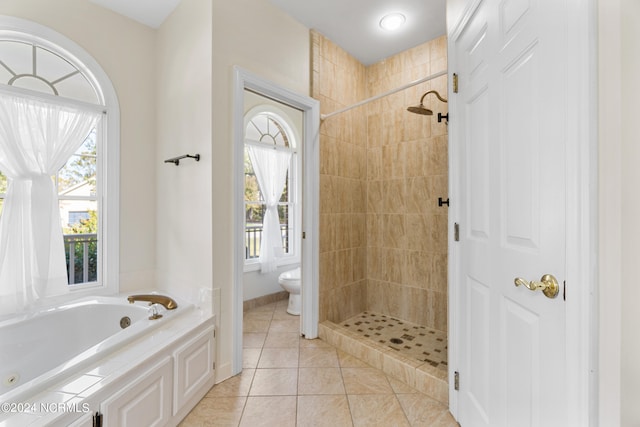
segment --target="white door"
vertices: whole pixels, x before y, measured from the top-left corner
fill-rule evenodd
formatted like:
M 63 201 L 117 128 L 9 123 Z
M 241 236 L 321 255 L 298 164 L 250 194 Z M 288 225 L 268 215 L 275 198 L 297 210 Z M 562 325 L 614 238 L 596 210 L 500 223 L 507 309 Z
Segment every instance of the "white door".
M 564 283 L 566 272 L 565 249 L 565 150 L 567 118 L 566 59 L 567 55 L 566 2 L 557 0 L 483 0 L 453 43 L 456 69 L 450 70 L 459 75 L 456 121 L 459 125 L 459 165 L 455 173 L 460 173 L 460 241 L 456 244 L 460 254 L 459 295 L 459 365 L 458 420 L 462 426 L 567 426 L 565 323 Z M 544 274 L 554 275 L 559 283 L 559 293 L 554 299 L 513 283 L 516 278 L 539 282 Z

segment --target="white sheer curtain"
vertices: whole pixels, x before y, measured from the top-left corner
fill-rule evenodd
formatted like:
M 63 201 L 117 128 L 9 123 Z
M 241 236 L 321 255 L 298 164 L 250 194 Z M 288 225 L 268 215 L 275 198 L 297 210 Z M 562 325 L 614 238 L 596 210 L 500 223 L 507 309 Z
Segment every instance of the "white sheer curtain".
M 291 152 L 279 150 L 267 146 L 263 147 L 251 145 L 248 149 L 253 168 L 262 194 L 266 203 L 266 211 L 264 216 L 259 259 L 262 273 L 270 272 L 276 270 L 277 264 L 277 257 L 283 255 L 283 249 L 278 210 L 278 203 L 282 195 L 286 182 L 287 171 L 290 163 Z
M 65 256 L 57 193 L 52 178 L 80 146 L 100 118 L 100 114 L 13 95 L 1 94 L 0 99 L 0 169 L 8 179 L 8 186 L 0 221 L 0 315 L 23 310 L 41 297 L 68 292 Z

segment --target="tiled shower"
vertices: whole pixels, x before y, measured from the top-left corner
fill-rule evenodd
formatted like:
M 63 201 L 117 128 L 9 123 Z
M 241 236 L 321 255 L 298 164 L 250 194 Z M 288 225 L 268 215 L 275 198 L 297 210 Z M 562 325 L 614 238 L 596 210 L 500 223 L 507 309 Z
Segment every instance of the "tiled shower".
M 383 316 L 390 321 L 428 330 L 445 339 L 441 349 L 446 350 L 447 313 L 447 205 L 438 205 L 438 199 L 448 200 L 448 141 L 446 121 L 437 122 L 437 113 L 447 114 L 447 105 L 433 97 L 425 97 L 425 106 L 435 113 L 431 117 L 407 112 L 407 107 L 417 105 L 425 92 L 435 90 L 447 98 L 447 79 L 446 75 L 324 120 L 320 129 L 320 302 L 321 335 L 347 351 L 349 346 L 372 364 L 394 366 L 402 380 L 420 389 L 421 372 L 431 374 L 446 382 L 446 361 L 437 368 L 424 361 L 435 355 L 432 351 L 418 359 L 400 345 L 381 339 L 381 328 L 373 332 L 352 325 L 363 316 Z M 440 37 L 375 64 L 364 66 L 335 44 L 317 32 L 312 32 L 312 96 L 321 101 L 321 114 L 327 114 L 360 101 L 447 69 L 446 37 Z M 446 400 L 446 384 L 439 384 L 438 398 Z M 417 334 L 406 346 L 416 350 Z M 346 337 L 356 339 L 358 343 L 346 344 Z M 379 354 L 368 354 L 377 349 Z

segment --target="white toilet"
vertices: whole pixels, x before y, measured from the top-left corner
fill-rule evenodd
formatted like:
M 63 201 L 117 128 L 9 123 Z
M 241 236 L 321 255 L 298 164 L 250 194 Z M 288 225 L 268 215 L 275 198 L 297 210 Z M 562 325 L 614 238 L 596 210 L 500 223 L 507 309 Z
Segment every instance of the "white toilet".
M 283 289 L 289 292 L 289 300 L 287 310 L 288 313 L 292 315 L 300 315 L 301 301 L 301 270 L 299 266 L 298 268 L 281 273 L 279 277 L 279 283 Z

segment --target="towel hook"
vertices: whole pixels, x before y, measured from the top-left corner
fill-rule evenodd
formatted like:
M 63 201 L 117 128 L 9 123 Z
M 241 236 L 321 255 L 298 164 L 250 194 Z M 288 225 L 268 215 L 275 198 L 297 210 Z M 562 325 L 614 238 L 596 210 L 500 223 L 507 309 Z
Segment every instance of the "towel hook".
M 192 158 L 199 162 L 200 158 L 199 154 L 192 155 L 186 154 L 184 155 L 168 159 L 167 159 L 163 162 L 168 163 L 174 163 L 177 167 L 179 164 L 181 159 L 188 158 Z

